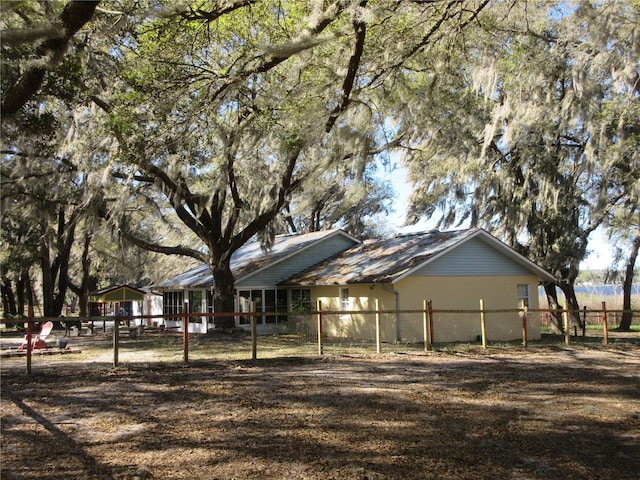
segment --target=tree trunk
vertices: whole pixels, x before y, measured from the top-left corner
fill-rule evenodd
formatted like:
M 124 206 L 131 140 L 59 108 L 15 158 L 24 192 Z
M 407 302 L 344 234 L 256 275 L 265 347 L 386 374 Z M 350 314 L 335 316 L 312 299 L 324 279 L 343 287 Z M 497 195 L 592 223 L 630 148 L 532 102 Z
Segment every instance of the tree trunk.
M 551 311 L 551 318 L 550 316 L 552 332 L 555 333 L 564 333 L 562 314 L 560 311 L 563 308 L 559 305 L 557 297 L 556 284 L 549 282 L 545 282 L 543 286 L 545 291 L 549 307 Z
M 569 323 L 573 322 L 582 328 L 582 322 L 580 314 L 580 307 L 577 299 L 573 282 L 563 282 L 559 285 L 568 303 L 566 307 L 568 309 L 569 319 Z
M 47 239 L 47 229 L 46 220 L 42 219 L 41 222 L 40 258 L 40 265 L 42 276 L 42 296 L 44 315 L 48 317 L 53 316 L 57 316 L 54 312 L 53 302 L 54 294 L 54 281 L 53 274 L 50 257 L 51 257 L 50 245 Z
M 17 309 L 16 313 L 21 316 L 25 316 L 25 309 L 24 311 L 25 301 L 27 298 L 32 296 L 32 292 L 30 291 L 31 285 L 29 278 L 29 274 L 28 269 L 24 269 L 21 273 L 16 282 Z
M 3 277 L 2 280 L 1 293 L 2 291 L 2 302 L 4 314 L 4 317 L 7 318 L 10 316 L 14 316 L 18 313 L 17 308 L 16 301 L 11 281 L 8 277 Z
M 73 214 L 70 223 L 65 223 L 64 208 L 58 212 L 58 220 L 54 248 L 52 248 L 47 232 L 48 227 L 44 219 L 41 226 L 42 238 L 40 246 L 40 264 L 42 272 L 43 292 L 44 316 L 49 317 L 57 317 L 61 315 L 69 283 L 68 269 L 71 249 L 74 242 L 77 219 L 77 214 Z
M 68 285 L 69 289 L 78 296 L 79 317 L 85 317 L 89 316 L 89 310 L 88 306 L 89 294 L 91 291 L 96 290 L 97 280 L 90 274 L 91 262 L 89 252 L 92 236 L 91 234 L 85 233 L 84 244 L 81 261 L 82 269 L 82 273 L 80 281 L 80 285 L 75 285 L 69 280 Z
M 617 330 L 628 331 L 631 329 L 631 323 L 633 318 L 633 314 L 631 311 L 631 295 L 634 273 L 635 264 L 640 248 L 640 228 L 639 228 L 633 241 L 631 251 L 627 260 L 623 285 L 623 311 L 622 318 Z
M 230 260 L 223 260 L 211 268 L 214 280 L 214 287 L 213 296 L 215 313 L 229 313 L 234 312 L 235 308 L 234 287 L 234 278 L 230 266 Z M 229 328 L 235 327 L 235 320 L 233 316 L 227 316 L 223 317 L 216 317 L 215 321 L 216 327 Z
M 89 254 L 89 249 L 92 236 L 88 234 L 85 234 L 85 238 L 82 259 L 82 276 L 79 294 L 79 314 L 82 318 L 88 316 L 88 310 L 89 288 L 91 277 L 90 271 L 91 261 Z

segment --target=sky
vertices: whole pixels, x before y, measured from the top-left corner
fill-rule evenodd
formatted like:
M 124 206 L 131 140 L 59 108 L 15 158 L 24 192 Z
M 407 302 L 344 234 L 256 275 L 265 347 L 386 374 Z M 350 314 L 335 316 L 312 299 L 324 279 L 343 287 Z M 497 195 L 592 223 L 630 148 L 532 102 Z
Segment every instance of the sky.
M 383 180 L 387 180 L 391 181 L 396 197 L 394 204 L 394 213 L 390 215 L 391 225 L 400 233 L 406 233 L 420 231 L 427 231 L 435 228 L 435 223 L 436 219 L 430 219 L 423 221 L 416 225 L 407 227 L 401 227 L 404 221 L 408 203 L 408 199 L 411 192 L 411 186 L 406 180 L 406 168 L 398 166 L 390 171 L 384 169 L 380 176 Z M 608 268 L 612 261 L 613 244 L 611 245 L 602 229 L 598 229 L 590 236 L 588 248 L 591 253 L 580 265 L 581 271 L 590 270 L 604 270 Z

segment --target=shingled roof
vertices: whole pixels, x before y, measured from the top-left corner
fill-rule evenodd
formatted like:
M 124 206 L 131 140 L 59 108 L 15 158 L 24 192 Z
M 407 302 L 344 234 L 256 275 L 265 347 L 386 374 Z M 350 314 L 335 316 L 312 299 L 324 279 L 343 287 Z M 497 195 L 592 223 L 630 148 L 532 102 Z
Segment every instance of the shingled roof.
M 271 249 L 265 251 L 259 241 L 255 240 L 249 242 L 232 254 L 231 269 L 236 281 L 240 281 L 247 276 L 256 273 L 262 269 L 281 261 L 306 248 L 310 248 L 321 241 L 338 234 L 350 236 L 341 230 L 336 229 L 302 234 L 277 235 Z M 210 288 L 213 284 L 213 278 L 209 265 L 203 264 L 153 286 L 156 288 Z
M 387 239 L 369 240 L 348 249 L 343 252 L 283 281 L 279 285 L 299 285 L 303 286 L 393 283 L 405 277 L 415 270 L 425 265 L 470 239 L 478 236 L 498 249 L 504 254 L 544 279 L 552 279 L 551 275 L 482 229 L 472 229 L 442 232 L 436 231 L 400 235 Z

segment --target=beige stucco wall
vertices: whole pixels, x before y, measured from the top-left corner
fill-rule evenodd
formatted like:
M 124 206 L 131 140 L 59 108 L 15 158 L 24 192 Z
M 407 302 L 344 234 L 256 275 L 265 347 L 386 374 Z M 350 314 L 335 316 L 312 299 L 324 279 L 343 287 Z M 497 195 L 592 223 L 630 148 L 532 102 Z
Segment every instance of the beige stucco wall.
M 400 294 L 400 313 L 399 325 L 395 313 L 384 313 L 380 315 L 380 334 L 382 342 L 393 342 L 397 338 L 404 342 L 415 343 L 424 341 L 423 301 L 431 299 L 434 311 L 433 330 L 434 342 L 473 341 L 481 334 L 480 313 L 445 313 L 437 310 L 479 310 L 482 298 L 485 310 L 512 309 L 518 307 L 517 284 L 529 284 L 529 309 L 538 309 L 537 278 L 533 276 L 431 277 L 406 277 L 391 288 L 395 288 Z M 324 314 L 323 326 L 325 335 L 375 340 L 375 313 L 345 315 L 335 314 Z M 394 311 L 396 307 L 395 295 L 378 285 L 348 285 L 352 311 L 374 311 L 377 297 L 380 311 Z M 487 337 L 489 341 L 502 341 L 522 338 L 522 320 L 518 312 L 498 313 L 486 312 Z M 340 311 L 339 286 L 312 287 L 311 292 L 314 303 L 320 300 L 324 311 Z M 528 339 L 540 339 L 539 314 L 533 313 L 528 316 Z
M 376 319 L 375 313 L 368 313 L 343 315 L 336 313 L 328 313 L 323 316 L 323 333 L 329 336 L 344 337 L 357 339 L 376 340 L 376 331 L 375 327 Z M 395 298 L 393 294 L 382 290 L 380 286 L 358 285 L 348 285 L 351 310 L 358 312 L 374 312 L 376 307 L 375 303 L 378 298 L 379 310 L 395 310 Z M 339 292 L 340 286 L 325 286 L 311 288 L 312 301 L 321 301 L 322 310 L 326 312 L 340 312 Z M 395 315 L 383 314 L 380 318 L 380 339 L 384 342 L 394 342 L 396 329 Z

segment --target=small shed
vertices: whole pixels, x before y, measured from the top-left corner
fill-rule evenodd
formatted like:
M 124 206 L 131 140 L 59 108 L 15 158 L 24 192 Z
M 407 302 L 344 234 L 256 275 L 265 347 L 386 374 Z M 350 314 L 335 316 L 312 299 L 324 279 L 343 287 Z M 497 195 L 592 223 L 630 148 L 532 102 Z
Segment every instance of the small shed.
M 141 302 L 145 299 L 146 292 L 129 285 L 120 285 L 106 288 L 89 293 L 89 302 L 91 315 L 96 315 L 107 316 L 115 313 L 116 304 L 118 304 L 118 308 L 122 308 L 129 315 L 133 313 L 133 302 Z

